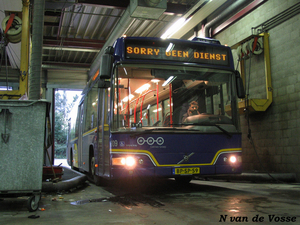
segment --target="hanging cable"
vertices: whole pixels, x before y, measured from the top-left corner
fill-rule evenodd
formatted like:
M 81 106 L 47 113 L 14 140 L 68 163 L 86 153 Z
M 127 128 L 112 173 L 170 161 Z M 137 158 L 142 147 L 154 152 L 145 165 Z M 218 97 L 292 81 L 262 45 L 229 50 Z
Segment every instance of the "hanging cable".
M 16 56 L 17 61 L 20 61 L 20 59 L 17 54 L 16 54 L 11 46 L 12 45 L 7 45 L 8 49 L 9 52 L 14 63 L 16 68 L 19 69 L 20 69 L 17 64 L 15 58 Z
M 6 47 L 4 51 L 5 53 L 5 57 L 4 55 L 5 59 L 6 73 L 6 86 L 8 92 L 8 69 L 7 58 L 8 58 L 6 49 Z
M 249 101 L 250 83 L 250 78 L 251 66 L 251 62 L 252 54 L 250 50 L 249 57 L 249 65 L 248 78 L 246 81 L 247 74 L 245 74 L 245 85 L 246 89 L 245 104 L 245 118 L 247 122 L 248 132 L 247 137 L 250 143 L 254 150 L 256 156 L 259 162 L 259 164 L 262 170 L 263 171 L 274 181 L 283 183 L 284 182 L 280 181 L 273 177 L 263 165 L 263 164 L 258 154 L 254 141 L 252 137 L 250 124 L 249 109 Z M 246 71 L 246 62 L 244 63 L 245 67 L 244 71 Z

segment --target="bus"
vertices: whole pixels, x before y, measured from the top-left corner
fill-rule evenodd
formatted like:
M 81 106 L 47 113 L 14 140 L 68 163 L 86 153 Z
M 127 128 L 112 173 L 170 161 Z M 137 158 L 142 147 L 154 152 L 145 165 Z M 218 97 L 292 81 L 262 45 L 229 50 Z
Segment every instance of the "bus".
M 108 47 L 102 56 L 98 72 L 88 83 L 82 94 L 82 98 L 78 106 L 77 115 L 70 119 L 67 152 L 68 163 L 72 168 L 89 173 L 97 183 L 102 178 L 113 179 L 135 177 L 145 178 L 156 177 L 175 178 L 177 182 L 186 183 L 191 181 L 194 176 L 205 176 L 225 174 L 240 174 L 242 170 L 241 130 L 239 120 L 237 98 L 244 98 L 244 87 L 239 72 L 234 69 L 233 58 L 230 47 L 221 45 L 217 39 L 195 38 L 191 40 L 167 39 L 139 37 L 123 37 L 116 40 L 113 46 Z

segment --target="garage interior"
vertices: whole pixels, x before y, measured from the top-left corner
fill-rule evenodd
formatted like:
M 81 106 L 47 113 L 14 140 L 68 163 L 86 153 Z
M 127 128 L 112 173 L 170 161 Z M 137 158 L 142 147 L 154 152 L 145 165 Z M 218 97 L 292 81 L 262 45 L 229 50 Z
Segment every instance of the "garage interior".
M 218 39 L 221 43 L 231 46 L 236 66 L 240 71 L 246 84 L 247 99 L 240 102 L 240 119 L 242 127 L 243 161 L 243 171 L 249 172 L 294 173 L 296 181 L 300 182 L 300 66 L 299 62 L 300 34 L 300 3 L 296 0 L 171 0 L 97 0 L 15 0 L 7 1 L 1 0 L 0 5 L 1 36 L 0 45 L 1 62 L 0 77 L 0 101 L 13 102 L 23 99 L 35 100 L 44 99 L 52 103 L 43 106 L 51 125 L 53 139 L 55 96 L 56 90 L 82 90 L 98 70 L 100 58 L 107 46 L 111 46 L 117 38 L 122 36 L 149 37 L 163 37 L 190 40 L 196 36 Z M 261 35 L 264 45 L 253 58 L 243 58 L 243 44 L 251 40 L 254 35 Z M 5 144 L 14 141 L 19 142 L 23 139 L 8 139 L 5 122 L 10 115 L 8 111 L 2 110 L 0 114 L 1 118 L 0 131 L 3 135 L 0 146 L 1 150 L 5 148 Z M 43 156 L 43 164 L 53 165 L 55 146 L 51 145 Z M 180 28 L 170 33 L 165 33 L 182 17 L 185 23 Z M 23 111 L 21 121 L 31 118 L 30 111 Z M 28 131 L 26 138 L 33 138 L 39 131 Z

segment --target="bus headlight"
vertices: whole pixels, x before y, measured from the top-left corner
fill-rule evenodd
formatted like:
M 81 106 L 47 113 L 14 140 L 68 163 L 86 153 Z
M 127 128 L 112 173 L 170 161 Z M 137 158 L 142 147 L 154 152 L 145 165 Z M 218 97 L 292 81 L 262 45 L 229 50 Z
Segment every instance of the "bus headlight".
M 134 167 L 136 163 L 135 159 L 132 157 L 126 157 L 125 161 L 125 165 L 129 167 Z
M 231 156 L 229 159 L 229 160 L 231 163 L 235 163 L 237 160 L 236 156 Z
M 136 166 L 136 162 L 135 158 L 131 156 L 126 156 L 128 157 L 112 158 L 112 165 L 115 166 L 125 166 L 131 169 L 135 167 Z

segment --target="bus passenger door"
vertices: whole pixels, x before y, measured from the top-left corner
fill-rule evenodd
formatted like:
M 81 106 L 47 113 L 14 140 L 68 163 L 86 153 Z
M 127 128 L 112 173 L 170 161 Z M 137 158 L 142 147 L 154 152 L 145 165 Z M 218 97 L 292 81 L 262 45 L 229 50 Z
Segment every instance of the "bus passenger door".
M 84 101 L 80 104 L 78 114 L 79 112 L 79 119 L 78 136 L 78 141 L 77 152 L 77 156 L 78 168 L 82 168 L 83 149 L 82 142 L 83 134 L 84 118 L 83 113 L 84 115 Z
M 98 97 L 99 101 L 98 107 L 98 133 L 97 131 L 98 137 L 98 147 L 96 159 L 96 164 L 98 160 L 98 168 L 96 168 L 96 174 L 100 176 L 110 177 L 109 168 L 109 133 L 108 120 L 107 118 L 109 114 L 108 111 L 108 91 L 107 89 L 99 88 L 99 93 Z

